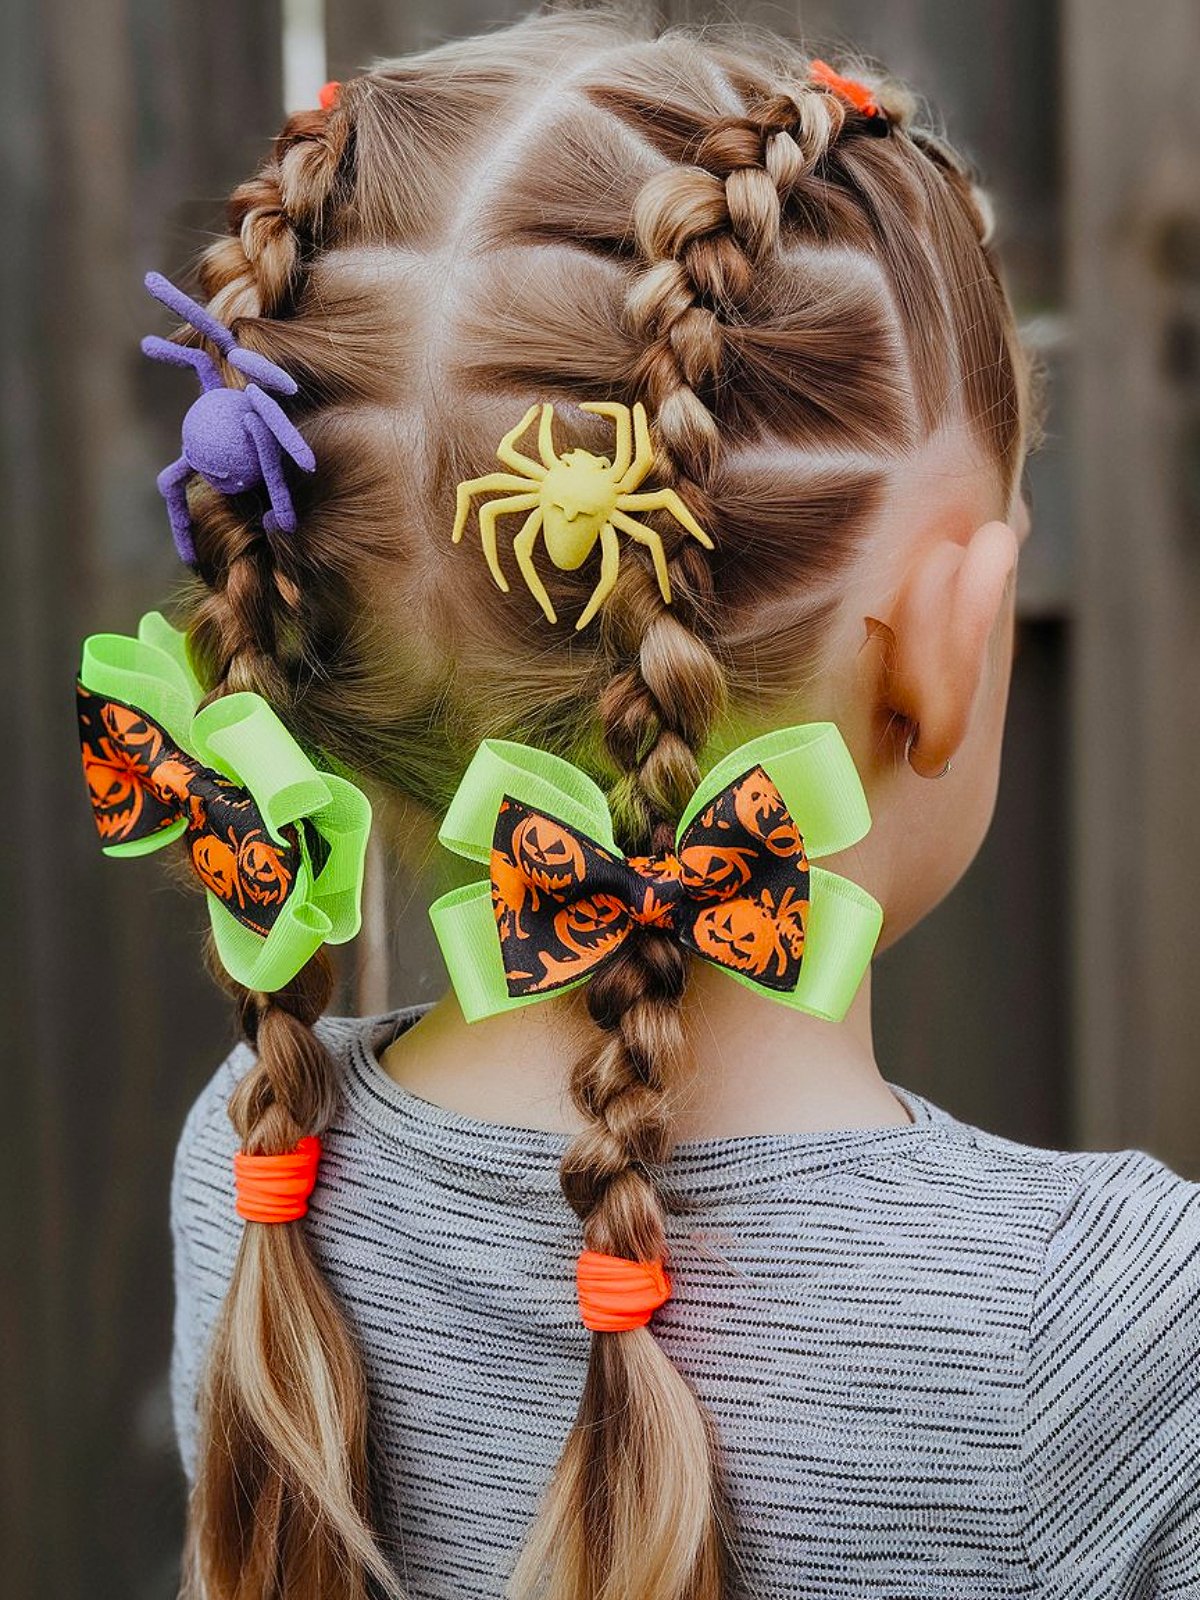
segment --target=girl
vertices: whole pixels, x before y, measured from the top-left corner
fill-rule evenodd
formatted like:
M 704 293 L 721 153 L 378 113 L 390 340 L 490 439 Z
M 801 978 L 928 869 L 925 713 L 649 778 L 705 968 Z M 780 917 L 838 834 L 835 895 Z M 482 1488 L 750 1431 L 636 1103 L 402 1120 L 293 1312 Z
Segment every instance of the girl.
M 1022 1146 L 973 1127 L 882 1075 L 872 1049 L 867 954 L 902 937 L 951 889 L 975 854 L 992 815 L 1011 662 L 1023 460 L 1037 432 L 1032 384 L 991 248 L 988 207 L 956 154 L 917 123 L 906 95 L 843 63 L 836 72 L 780 39 L 653 31 L 619 13 L 566 12 L 378 66 L 289 120 L 266 167 L 233 194 L 229 232 L 199 265 L 208 313 L 295 383 L 280 409 L 300 433 L 260 486 L 226 493 L 215 467 L 175 503 L 199 580 L 185 622 L 208 711 L 259 694 L 319 762 L 371 788 L 381 826 L 413 871 L 427 869 L 454 987 L 438 1002 L 364 1020 L 325 1019 L 330 967 L 319 950 L 282 985 L 255 969 L 237 1001 L 246 1038 L 197 1101 L 179 1145 L 172 1206 L 177 1259 L 175 1413 L 192 1491 L 184 1591 L 195 1600 L 359 1600 L 369 1594 L 568 1600 L 928 1600 L 1127 1599 L 1200 1593 L 1199 1189 L 1144 1152 L 1075 1153 Z M 284 870 L 278 841 L 233 819 L 191 852 L 211 892 L 270 895 Z M 832 765 L 807 791 L 784 778 L 820 750 Z M 496 833 L 456 827 L 486 793 Z M 704 793 L 732 752 L 735 782 Z

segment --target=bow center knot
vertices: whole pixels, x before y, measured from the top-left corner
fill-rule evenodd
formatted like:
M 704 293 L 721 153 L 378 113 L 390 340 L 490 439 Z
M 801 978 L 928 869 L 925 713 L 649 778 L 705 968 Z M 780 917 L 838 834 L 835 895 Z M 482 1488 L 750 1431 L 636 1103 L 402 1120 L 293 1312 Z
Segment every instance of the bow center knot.
M 626 864 L 634 875 L 627 907 L 632 920 L 644 926 L 671 928 L 675 926 L 674 910 L 687 895 L 682 861 L 674 851 L 665 851 L 626 859 Z

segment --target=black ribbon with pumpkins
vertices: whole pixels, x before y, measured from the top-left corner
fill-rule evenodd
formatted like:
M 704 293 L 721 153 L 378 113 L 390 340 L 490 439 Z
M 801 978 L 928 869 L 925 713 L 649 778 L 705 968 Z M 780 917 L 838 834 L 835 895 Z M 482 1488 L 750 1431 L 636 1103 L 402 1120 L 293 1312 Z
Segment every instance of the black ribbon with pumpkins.
M 842 1015 L 871 956 L 883 916 L 877 901 L 857 885 L 811 863 L 811 856 L 843 849 L 868 831 L 870 819 L 860 781 L 840 733 L 833 723 L 814 723 L 773 731 L 735 748 L 705 775 L 680 819 L 673 850 L 625 858 L 613 842 L 612 821 L 602 789 L 576 765 L 548 752 L 507 740 L 484 740 L 473 757 L 439 831 L 439 840 L 453 852 L 487 864 L 488 877 L 442 895 L 429 910 L 464 1016 L 471 1020 L 575 986 L 612 958 L 637 926 L 657 928 L 739 980 L 794 1007 L 823 1016 Z M 819 950 L 813 949 L 813 924 L 820 929 Z

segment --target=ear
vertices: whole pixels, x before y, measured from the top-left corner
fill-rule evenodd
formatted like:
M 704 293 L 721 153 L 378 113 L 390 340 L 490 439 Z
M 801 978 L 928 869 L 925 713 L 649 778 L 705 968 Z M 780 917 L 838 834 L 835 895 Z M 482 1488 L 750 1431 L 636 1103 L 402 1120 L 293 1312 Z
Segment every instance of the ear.
M 917 770 L 936 774 L 953 755 L 966 735 L 994 631 L 1007 610 L 1009 583 L 1015 572 L 1019 549 L 1018 535 L 1006 522 L 991 521 L 976 528 L 965 542 L 945 538 L 922 544 L 914 552 L 888 619 L 892 639 L 884 660 L 881 692 L 888 714 L 897 713 L 920 727 L 909 758 Z

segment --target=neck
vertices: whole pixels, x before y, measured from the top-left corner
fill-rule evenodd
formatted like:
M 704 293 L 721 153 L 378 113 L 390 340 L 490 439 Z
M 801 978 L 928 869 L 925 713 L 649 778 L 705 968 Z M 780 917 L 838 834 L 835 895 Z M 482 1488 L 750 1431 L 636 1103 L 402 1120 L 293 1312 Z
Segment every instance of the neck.
M 869 970 L 846 1016 L 835 1024 L 786 1007 L 748 989 L 704 961 L 694 959 L 681 1008 L 686 1045 L 673 1124 L 678 1141 L 756 1134 L 820 1131 L 907 1123 L 908 1114 L 886 1085 L 875 1060 L 871 1031 Z M 587 1015 L 583 990 L 577 990 L 467 1025 L 449 992 L 383 1054 L 384 1071 L 415 1093 L 458 1112 L 485 1120 L 575 1134 L 585 1122 L 570 1100 L 569 1081 L 574 1060 L 595 1045 L 598 1030 Z

